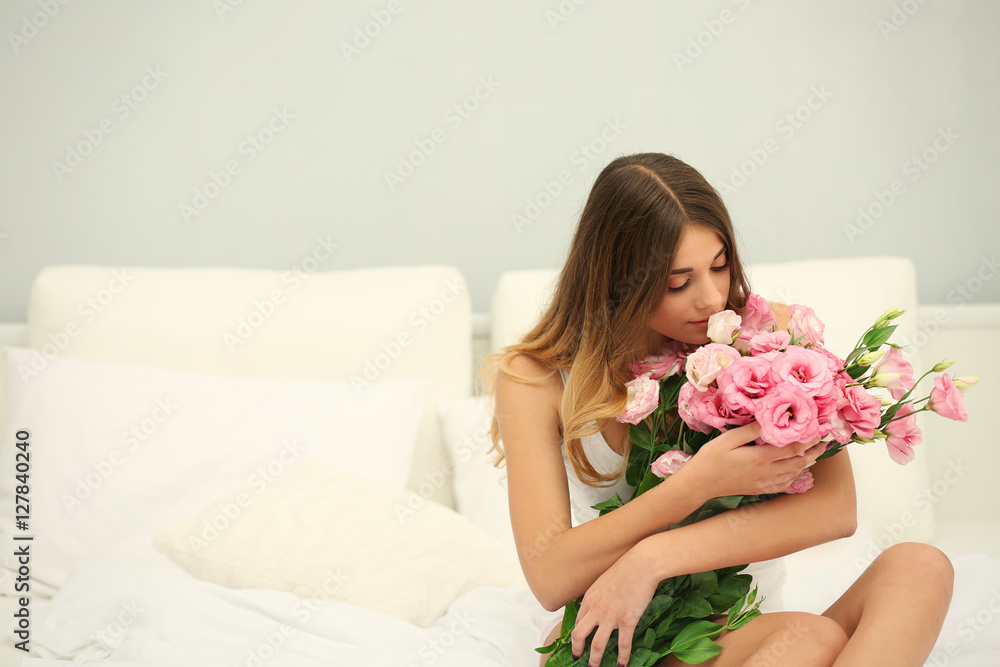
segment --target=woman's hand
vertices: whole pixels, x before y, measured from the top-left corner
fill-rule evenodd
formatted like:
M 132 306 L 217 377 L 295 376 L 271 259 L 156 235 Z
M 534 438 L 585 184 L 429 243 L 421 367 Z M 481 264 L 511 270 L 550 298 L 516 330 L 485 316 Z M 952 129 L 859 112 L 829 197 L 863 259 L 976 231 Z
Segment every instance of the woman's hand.
M 784 447 L 765 445 L 744 446 L 758 438 L 760 434 L 760 425 L 754 422 L 745 426 L 729 430 L 704 445 L 674 476 L 683 475 L 698 493 L 706 499 L 732 495 L 756 495 L 782 492 L 826 450 L 826 444 L 817 440 L 807 443 L 794 443 Z
M 583 598 L 571 636 L 573 656 L 580 656 L 586 648 L 586 638 L 597 628 L 592 643 L 588 667 L 600 666 L 611 632 L 618 629 L 618 665 L 626 665 L 629 660 L 634 632 L 639 620 L 646 609 L 660 580 L 653 573 L 651 567 L 645 567 L 642 561 L 640 544 L 624 554 L 590 586 Z

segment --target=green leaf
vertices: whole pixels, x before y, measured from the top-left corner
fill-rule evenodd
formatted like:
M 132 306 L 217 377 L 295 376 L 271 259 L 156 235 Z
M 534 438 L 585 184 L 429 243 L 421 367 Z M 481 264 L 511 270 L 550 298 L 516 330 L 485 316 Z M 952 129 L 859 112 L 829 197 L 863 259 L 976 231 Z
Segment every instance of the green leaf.
M 704 597 L 692 596 L 683 600 L 680 610 L 678 614 L 678 618 L 704 618 L 713 614 L 712 606 Z
M 653 473 L 651 468 L 647 467 L 646 471 L 636 491 L 636 496 L 640 495 L 645 492 L 654 487 L 665 480 L 659 477 Z
M 674 639 L 671 644 L 671 650 L 678 651 L 687 649 L 703 638 L 715 638 L 725 627 L 707 620 L 698 620 L 687 624 Z
M 706 637 L 697 640 L 687 648 L 673 651 L 674 656 L 678 659 L 688 664 L 698 664 L 703 663 L 717 656 L 723 648 L 710 639 Z
M 599 511 L 602 516 L 607 513 L 624 505 L 617 493 L 607 500 L 592 506 L 592 508 Z
M 863 343 L 869 347 L 870 351 L 875 351 L 887 341 L 895 330 L 897 325 L 891 325 L 883 328 L 873 330 L 866 333 L 862 340 Z
M 629 426 L 629 435 L 632 445 L 645 450 L 652 451 L 654 447 L 654 437 L 645 424 L 639 424 Z

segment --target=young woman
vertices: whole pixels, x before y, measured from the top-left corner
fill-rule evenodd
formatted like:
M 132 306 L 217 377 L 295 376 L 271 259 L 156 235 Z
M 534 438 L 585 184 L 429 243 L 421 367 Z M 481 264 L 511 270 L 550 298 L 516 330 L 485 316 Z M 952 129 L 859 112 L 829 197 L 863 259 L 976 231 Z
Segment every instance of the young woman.
M 628 425 L 614 420 L 625 409 L 629 362 L 659 351 L 669 340 L 704 345 L 708 316 L 727 308 L 741 312 L 750 291 L 740 262 L 729 216 L 717 192 L 697 171 L 676 158 L 656 153 L 617 158 L 600 173 L 587 201 L 550 306 L 524 340 L 494 357 L 496 412 L 493 435 L 507 468 L 511 520 L 523 571 L 535 596 L 545 608 L 553 611 L 584 595 L 571 642 L 577 656 L 593 632 L 590 666 L 598 665 L 611 633 L 618 630 L 618 664 L 627 665 L 635 626 L 660 580 L 668 577 L 772 559 L 854 533 L 856 523 L 855 489 L 848 455 L 828 458 L 812 466 L 815 486 L 803 495 L 787 495 L 674 530 L 666 530 L 712 497 L 781 492 L 825 450 L 825 443 L 811 442 L 786 447 L 748 446 L 760 433 L 756 423 L 733 429 L 711 441 L 669 480 L 602 518 L 590 506 L 615 494 L 631 492 L 622 477 L 629 450 Z M 787 612 L 767 613 L 716 640 L 725 649 L 706 666 L 922 665 L 938 635 L 950 601 L 953 577 L 950 561 L 938 550 L 923 544 L 902 544 L 886 550 L 823 615 Z M 774 306 L 779 325 L 788 322 L 788 308 Z M 559 633 L 557 625 L 541 641 L 549 644 Z M 670 655 L 661 665 L 682 665 Z

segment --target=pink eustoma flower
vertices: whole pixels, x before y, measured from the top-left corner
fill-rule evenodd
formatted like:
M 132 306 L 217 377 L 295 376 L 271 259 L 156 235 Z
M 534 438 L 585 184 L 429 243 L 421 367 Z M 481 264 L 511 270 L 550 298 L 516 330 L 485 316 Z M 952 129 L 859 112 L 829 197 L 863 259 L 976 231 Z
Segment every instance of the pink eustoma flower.
M 894 419 L 887 424 L 883 430 L 887 435 L 886 442 L 890 458 L 897 463 L 903 465 L 913 460 L 914 456 L 913 448 L 922 442 L 922 434 L 916 423 L 916 417 L 911 403 L 905 403 L 895 414 Z
M 747 339 L 758 332 L 767 332 L 772 330 L 776 325 L 776 320 L 773 312 L 766 299 L 756 294 L 751 293 L 747 299 L 747 303 L 742 316 L 742 334 L 747 334 Z
M 713 427 L 701 420 L 697 415 L 704 411 L 699 405 L 703 402 L 713 400 L 713 396 L 709 395 L 708 391 L 699 391 L 691 382 L 687 382 L 682 385 L 678 395 L 678 414 L 687 426 L 693 430 L 703 433 L 710 433 Z
M 789 324 L 789 329 L 794 339 L 800 339 L 798 345 L 822 345 L 825 326 L 816 315 L 812 308 L 793 303 L 790 307 L 791 316 Z
M 768 360 L 757 357 L 742 357 L 722 371 L 716 380 L 721 396 L 722 402 L 731 410 L 743 410 L 753 413 L 759 400 L 764 397 L 773 383 L 770 372 L 771 364 Z
M 659 382 L 650 378 L 649 374 L 642 374 L 626 384 L 628 391 L 626 410 L 615 419 L 619 422 L 638 424 L 655 410 L 659 403 Z
M 963 405 L 963 394 L 947 373 L 934 379 L 934 387 L 930 393 L 928 408 L 943 417 L 962 422 L 967 422 L 968 418 L 967 413 Z
M 648 373 L 651 379 L 657 380 L 680 373 L 684 362 L 674 355 L 649 355 L 638 361 L 631 362 L 628 367 L 636 377 Z
M 912 365 L 903 358 L 901 352 L 898 348 L 890 348 L 872 367 L 872 385 L 883 387 L 888 389 L 894 400 L 899 401 L 915 384 Z
M 671 450 L 666 452 L 656 459 L 651 465 L 651 470 L 654 475 L 664 479 L 676 472 L 688 461 L 692 458 L 691 455 L 679 450 Z
M 834 375 L 827 362 L 827 358 L 818 351 L 805 348 L 793 347 L 775 357 L 772 366 L 772 377 L 775 383 L 789 383 L 797 385 L 810 396 L 825 395 L 831 392 Z
M 874 431 L 879 425 L 881 421 L 881 412 L 882 406 L 880 401 L 861 386 L 856 385 L 845 388 L 844 397 L 840 403 L 840 413 L 860 438 L 869 439 L 874 437 Z
M 688 356 L 685 363 L 685 370 L 689 381 L 699 390 L 704 391 L 716 379 L 723 369 L 741 357 L 740 353 L 732 346 L 713 343 L 709 343 L 699 348 Z
M 782 330 L 772 332 L 762 331 L 755 334 L 749 341 L 749 350 L 751 355 L 760 355 L 768 352 L 785 350 L 788 346 L 792 336 L 786 331 Z
M 813 488 L 814 484 L 814 478 L 810 470 L 806 469 L 800 474 L 784 492 L 787 494 L 801 494 L 806 492 Z
M 726 310 L 713 314 L 708 319 L 706 334 L 712 342 L 725 345 L 731 345 L 740 330 L 741 322 L 740 316 L 731 310 Z
M 809 442 L 818 438 L 820 433 L 820 427 L 817 417 L 817 407 L 815 401 L 801 388 L 791 383 L 782 383 L 773 388 L 771 392 L 758 403 L 758 408 L 755 416 L 761 427 L 761 440 L 765 443 L 780 447 L 797 442 Z

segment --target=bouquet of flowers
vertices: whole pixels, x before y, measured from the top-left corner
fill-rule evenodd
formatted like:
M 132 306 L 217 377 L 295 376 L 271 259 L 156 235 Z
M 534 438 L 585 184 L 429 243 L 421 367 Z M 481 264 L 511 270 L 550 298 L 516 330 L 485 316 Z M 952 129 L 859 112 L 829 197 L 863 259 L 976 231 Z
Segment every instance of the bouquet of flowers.
M 751 293 L 742 317 L 728 309 L 709 318 L 707 333 L 712 343 L 697 347 L 671 342 L 660 354 L 647 357 L 629 366 L 636 377 L 628 383 L 628 403 L 617 421 L 630 423 L 631 446 L 625 480 L 636 489 L 630 499 L 615 497 L 595 507 L 604 515 L 657 485 L 679 469 L 706 443 L 727 429 L 758 421 L 762 433 L 758 442 L 781 446 L 820 439 L 829 443 L 821 459 L 836 455 L 847 443 L 885 440 L 889 455 L 896 463 L 908 464 L 922 438 L 914 415 L 928 410 L 950 419 L 967 422 L 962 393 L 978 381 L 978 377 L 951 378 L 945 371 L 953 362 L 944 360 L 915 380 L 912 366 L 902 358 L 899 345 L 888 342 L 896 327 L 891 322 L 903 312 L 890 308 L 867 329 L 845 361 L 823 348 L 824 327 L 811 308 L 792 304 L 788 331 L 779 330 L 766 299 Z M 629 666 L 647 667 L 672 654 L 687 664 L 700 664 L 718 655 L 722 648 L 712 640 L 724 630 L 740 628 L 760 613 L 756 589 L 750 592 L 751 576 L 740 572 L 744 565 L 662 580 L 636 627 Z M 589 664 L 589 648 L 575 661 L 571 654 L 571 635 L 580 602 L 567 604 L 560 637 L 538 652 L 551 654 L 546 667 Z M 714 497 L 674 527 L 686 525 L 731 509 L 780 495 Z M 783 493 L 804 493 L 813 487 L 813 476 L 807 469 Z M 918 382 L 931 373 L 940 373 L 927 397 L 910 398 Z M 617 665 L 615 631 L 605 650 L 601 665 Z M 706 619 L 714 614 L 725 614 L 725 622 L 715 623 Z

